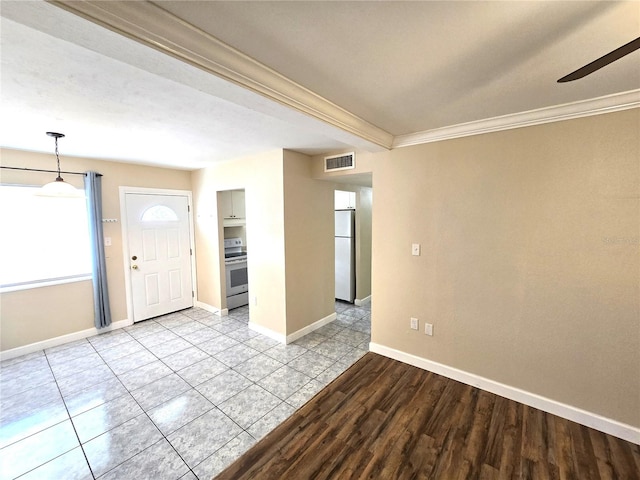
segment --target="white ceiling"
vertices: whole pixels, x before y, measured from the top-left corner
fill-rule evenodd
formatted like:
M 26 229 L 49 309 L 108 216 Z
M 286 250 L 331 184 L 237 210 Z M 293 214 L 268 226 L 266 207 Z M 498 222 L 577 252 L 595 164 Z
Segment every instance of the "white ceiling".
M 164 1 L 155 3 L 168 12 L 201 29 L 317 95 L 392 136 L 405 135 L 501 116 L 575 102 L 640 89 L 640 50 L 583 79 L 560 85 L 555 80 L 640 35 L 640 2 L 384 2 L 272 2 Z M 106 158 L 190 169 L 271 149 L 286 148 L 311 154 L 350 148 L 379 149 L 380 143 L 296 109 L 230 82 L 90 22 L 48 3 L 3 0 L 0 4 L 1 24 L 0 146 L 50 152 L 53 144 L 44 131 L 62 131 L 68 137 L 60 141 L 60 154 Z
M 583 82 L 560 85 L 557 79 L 640 35 L 640 3 L 588 2 L 501 1 L 495 2 L 418 1 L 402 2 L 204 2 L 164 1 L 158 3 L 165 9 L 267 65 L 293 80 L 394 135 L 405 134 L 640 88 L 640 51 Z

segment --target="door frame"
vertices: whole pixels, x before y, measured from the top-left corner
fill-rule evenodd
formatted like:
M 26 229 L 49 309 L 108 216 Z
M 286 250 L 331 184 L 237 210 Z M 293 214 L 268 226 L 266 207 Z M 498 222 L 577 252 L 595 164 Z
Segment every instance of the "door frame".
M 123 258 L 123 268 L 125 283 L 125 288 L 127 311 L 127 319 L 133 324 L 134 315 L 133 312 L 133 298 L 130 266 L 129 257 L 130 257 L 128 235 L 126 203 L 125 199 L 127 194 L 138 194 L 172 196 L 187 196 L 189 208 L 188 217 L 190 241 L 191 257 L 191 271 L 193 295 L 193 307 L 197 304 L 196 262 L 195 237 L 195 233 L 193 217 L 193 210 L 192 191 L 188 190 L 163 189 L 139 187 L 120 186 L 119 192 L 121 219 L 122 246 Z

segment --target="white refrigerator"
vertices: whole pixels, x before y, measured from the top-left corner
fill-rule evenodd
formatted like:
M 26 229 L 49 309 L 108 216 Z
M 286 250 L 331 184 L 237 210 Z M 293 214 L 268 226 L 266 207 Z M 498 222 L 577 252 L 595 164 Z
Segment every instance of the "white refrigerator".
M 335 210 L 335 299 L 342 300 L 353 303 L 355 298 L 355 210 Z

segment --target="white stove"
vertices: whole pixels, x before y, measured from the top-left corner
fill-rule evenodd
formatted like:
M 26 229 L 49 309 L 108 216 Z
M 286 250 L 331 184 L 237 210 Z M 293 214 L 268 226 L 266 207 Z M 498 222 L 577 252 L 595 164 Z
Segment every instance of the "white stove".
M 225 264 L 229 262 L 235 262 L 239 260 L 247 260 L 247 252 L 243 250 L 244 247 L 242 239 L 238 237 L 224 239 L 225 257 Z
M 226 286 L 227 304 L 228 309 L 236 308 L 244 305 L 248 305 L 248 283 L 247 252 L 242 248 L 244 247 L 242 239 L 237 237 L 224 239 L 225 255 Z

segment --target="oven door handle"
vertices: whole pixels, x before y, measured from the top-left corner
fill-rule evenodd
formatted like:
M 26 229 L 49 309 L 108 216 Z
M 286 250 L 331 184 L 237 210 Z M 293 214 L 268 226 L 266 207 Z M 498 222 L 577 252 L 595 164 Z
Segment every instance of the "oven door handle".
M 229 265 L 229 266 L 233 265 L 244 264 L 248 263 L 246 259 L 239 259 L 237 260 L 231 260 L 225 261 L 225 265 Z

